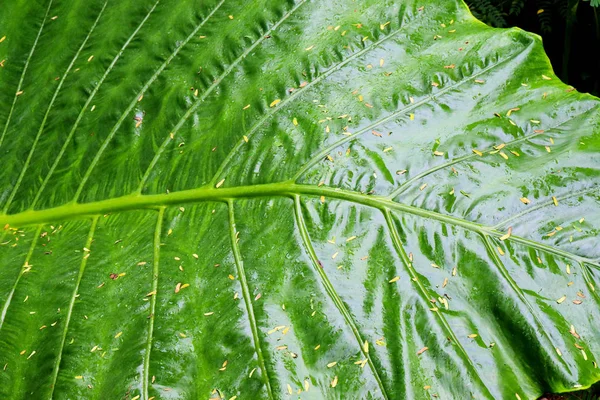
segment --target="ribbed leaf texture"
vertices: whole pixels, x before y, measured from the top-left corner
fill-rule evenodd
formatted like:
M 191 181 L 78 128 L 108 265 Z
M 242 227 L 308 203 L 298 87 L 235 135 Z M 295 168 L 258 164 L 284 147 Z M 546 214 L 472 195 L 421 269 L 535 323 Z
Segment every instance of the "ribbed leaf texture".
M 597 358 L 600 354 L 600 101 L 564 85 L 553 73 L 538 36 L 515 29 L 492 29 L 474 19 L 461 1 L 442 0 L 231 0 L 9 0 L 0 5 L 0 393 L 1 399 L 208 399 L 312 399 L 535 398 L 546 392 L 563 392 L 586 388 L 600 380 Z

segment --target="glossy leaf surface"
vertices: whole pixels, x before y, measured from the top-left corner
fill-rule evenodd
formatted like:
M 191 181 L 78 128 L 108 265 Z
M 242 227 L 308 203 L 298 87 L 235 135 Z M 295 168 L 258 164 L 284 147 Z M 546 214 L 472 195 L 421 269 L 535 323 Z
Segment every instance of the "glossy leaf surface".
M 597 357 L 600 353 L 600 244 L 600 100 L 566 87 L 553 74 L 538 37 L 519 30 L 490 29 L 473 18 L 462 3 L 454 0 L 208 1 L 105 1 L 11 0 L 0 7 L 0 228 L 0 398 L 17 398 L 306 399 L 529 398 L 587 387 L 600 380 Z

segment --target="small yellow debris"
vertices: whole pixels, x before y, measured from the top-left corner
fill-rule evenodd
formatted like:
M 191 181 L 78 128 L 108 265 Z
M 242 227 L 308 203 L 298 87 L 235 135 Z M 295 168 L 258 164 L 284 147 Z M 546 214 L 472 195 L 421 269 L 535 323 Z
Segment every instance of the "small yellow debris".
M 331 383 L 331 387 L 334 388 L 337 386 L 338 380 L 338 376 L 336 375 L 332 381 Z
M 501 236 L 500 239 L 502 241 L 504 241 L 511 237 L 512 231 L 512 227 L 509 227 L 506 234 Z
M 124 333 L 122 332 L 123 331 L 119 332 L 114 336 L 114 338 L 118 338 Z
M 503 256 L 505 255 L 505 253 L 503 249 L 501 247 L 497 246 L 497 250 L 500 255 Z
M 469 338 L 473 339 L 479 336 L 477 335 L 479 334 L 469 334 L 468 337 Z
M 552 196 L 552 199 L 555 206 L 558 206 L 558 201 L 556 197 L 554 196 Z
M 513 113 L 511 112 L 515 112 L 520 110 L 520 108 L 516 107 L 518 108 L 513 108 L 509 109 L 506 115 L 508 117 Z
M 293 121 L 293 125 L 295 126 L 298 126 L 298 123 L 297 118 L 294 117 L 292 123 Z
M 421 355 L 422 354 L 429 349 L 427 348 L 429 347 L 424 347 L 420 349 L 417 353 L 417 355 Z
M 479 156 L 483 156 L 483 153 L 480 151 L 476 149 L 472 149 L 472 152 Z
M 275 100 L 270 103 L 270 107 L 274 107 L 278 105 L 281 101 L 280 99 L 277 99 Z
M 567 296 L 565 295 L 556 300 L 557 303 L 560 304 L 566 300 Z
M 309 51 L 311 50 L 316 46 L 312 45 L 308 47 L 304 50 Z
M 337 363 L 336 361 L 332 362 L 331 362 L 327 364 L 327 367 L 330 368 L 334 367 Z
M 223 179 L 221 180 L 217 183 L 215 187 L 218 188 L 222 186 L 225 180 L 226 179 Z
M 94 55 L 92 55 L 87 59 L 87 62 L 93 61 L 92 60 L 94 57 Z
M 547 76 L 542 74 L 542 79 L 546 80 L 550 80 L 553 79 Z
M 432 153 L 436 156 L 443 156 L 444 154 L 444 152 L 436 151 L 435 151 Z
M 520 201 L 525 204 L 530 204 L 531 202 L 528 198 L 524 197 L 522 197 L 521 196 Z
M 250 108 L 250 104 L 248 104 L 242 108 L 244 109 L 242 110 L 245 110 L 249 108 Z
M 389 279 L 389 283 L 393 283 L 398 281 L 401 278 L 398 276 L 396 276 L 390 280 Z

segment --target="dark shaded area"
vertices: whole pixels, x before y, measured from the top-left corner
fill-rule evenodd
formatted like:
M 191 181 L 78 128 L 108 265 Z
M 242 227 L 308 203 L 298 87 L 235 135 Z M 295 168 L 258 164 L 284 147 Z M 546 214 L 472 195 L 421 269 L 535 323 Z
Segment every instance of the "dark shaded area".
M 565 82 L 573 86 L 580 92 L 588 92 L 600 97 L 600 0 L 465 0 L 475 16 L 489 25 L 497 27 L 518 27 L 530 32 L 536 33 L 542 36 L 545 49 L 551 61 L 556 74 Z

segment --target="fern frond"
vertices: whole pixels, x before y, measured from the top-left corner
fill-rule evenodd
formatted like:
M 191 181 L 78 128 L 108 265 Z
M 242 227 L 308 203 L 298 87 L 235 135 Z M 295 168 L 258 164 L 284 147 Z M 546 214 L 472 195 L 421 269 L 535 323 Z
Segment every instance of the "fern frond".
M 537 0 L 536 4 L 538 8 L 538 18 L 542 32 L 546 33 L 551 32 L 552 28 L 552 6 L 553 0 Z
M 525 5 L 526 0 L 512 0 L 509 13 L 511 15 L 519 15 Z

